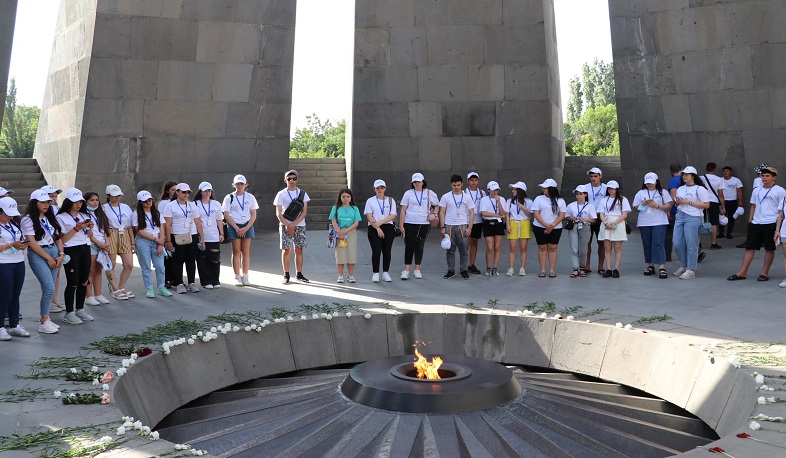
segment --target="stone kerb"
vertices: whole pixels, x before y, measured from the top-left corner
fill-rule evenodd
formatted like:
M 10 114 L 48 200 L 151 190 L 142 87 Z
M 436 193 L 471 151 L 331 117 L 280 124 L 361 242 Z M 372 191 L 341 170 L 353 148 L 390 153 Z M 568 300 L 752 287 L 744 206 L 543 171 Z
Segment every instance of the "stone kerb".
M 396 314 L 370 317 L 337 315 L 331 319 L 300 320 L 268 325 L 259 332 L 241 330 L 218 335 L 216 342 L 174 346 L 169 355 L 157 354 L 138 360 L 116 384 L 114 398 L 123 413 L 140 419 L 146 424 L 155 425 L 176 408 L 213 391 L 255 378 L 299 370 L 362 362 L 370 359 L 412 353 L 411 345 L 417 340 L 427 343 L 423 354 L 458 354 L 485 358 L 507 364 L 546 367 L 586 374 L 647 391 L 691 412 L 723 436 L 744 425 L 756 404 L 755 381 L 724 359 L 707 359 L 701 351 L 677 344 L 663 336 L 597 324 L 549 318 L 486 314 Z

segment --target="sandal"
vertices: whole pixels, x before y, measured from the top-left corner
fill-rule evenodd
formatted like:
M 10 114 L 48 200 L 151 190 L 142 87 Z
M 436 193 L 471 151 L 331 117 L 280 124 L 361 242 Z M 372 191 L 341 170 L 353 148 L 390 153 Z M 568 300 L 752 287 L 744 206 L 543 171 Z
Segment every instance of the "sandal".
M 597 271 L 599 275 L 603 276 L 605 274 L 605 270 L 603 269 L 598 269 L 598 271 Z
M 743 277 L 736 275 L 738 274 L 734 274 L 730 276 L 726 279 L 729 281 L 745 280 L 748 277 Z
M 128 298 L 124 290 L 120 289 L 122 290 L 117 290 L 112 293 L 113 298 L 117 299 L 118 300 L 127 300 Z
M 769 277 L 765 275 L 760 275 L 757 279 L 757 281 L 761 282 L 768 281 L 769 279 Z
M 666 270 L 667 269 L 662 268 L 660 269 L 659 270 L 659 278 L 662 279 L 666 279 L 668 278 L 668 274 Z
M 645 270 L 643 274 L 643 275 L 648 276 L 654 275 L 655 273 L 655 269 L 653 265 L 649 265 Z
M 573 270 L 571 274 L 570 273 L 570 278 L 576 278 L 580 274 L 578 270 Z
M 542 278 L 546 277 L 546 273 L 544 272 L 540 272 L 538 275 L 538 277 Z
M 558 275 L 556 273 L 552 272 L 548 274 L 549 278 L 554 278 Z
M 587 271 L 583 270 L 581 270 L 579 274 L 579 277 L 587 277 Z
M 123 293 L 125 294 L 127 298 L 134 298 L 135 296 L 133 292 L 122 289 Z
M 591 268 L 585 268 L 584 271 L 586 273 L 590 273 L 592 272 Z

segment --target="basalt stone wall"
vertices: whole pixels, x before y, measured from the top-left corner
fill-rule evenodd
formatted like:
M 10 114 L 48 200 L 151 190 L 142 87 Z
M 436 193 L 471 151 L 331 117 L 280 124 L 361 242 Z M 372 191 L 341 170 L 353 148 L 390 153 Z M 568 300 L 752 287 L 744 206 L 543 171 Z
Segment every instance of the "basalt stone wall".
M 415 171 L 423 172 L 431 188 L 441 193 L 448 190 L 450 174 L 477 171 L 484 186 L 488 180 L 499 180 L 502 184 L 523 180 L 533 186 L 550 175 L 560 180 L 564 151 L 553 0 L 356 0 L 356 17 L 354 91 L 350 166 L 352 187 L 363 195 L 372 194 L 372 182 L 378 178 L 386 179 L 391 195 L 398 196 L 409 186 L 410 176 Z
M 14 31 L 17 6 L 17 0 L 0 0 L 0 90 L 2 90 L 0 97 L 0 128 L 2 124 L 5 102 L 5 96 L 7 93 L 7 83 L 9 76 L 9 70 Z
M 754 166 L 763 161 L 778 168 L 786 166 L 786 30 L 786 2 L 780 0 L 609 0 L 623 179 L 629 195 L 640 188 L 644 173 L 653 170 L 659 174 L 664 185 L 669 176 L 668 165 L 674 161 L 694 165 L 702 172 L 707 161 L 731 166 L 745 184 L 745 201 L 749 199 Z
M 175 0 L 157 1 L 63 0 L 60 9 L 35 153 L 47 180 L 63 188 L 75 185 L 84 190 L 103 190 L 107 183 L 121 184 L 130 204 L 137 189 L 149 189 L 156 196 L 165 180 L 186 181 L 194 188 L 202 181 L 212 181 L 218 199 L 231 190 L 232 177 L 239 172 L 246 175 L 252 190 L 262 205 L 258 221 L 272 223 L 272 198 L 281 185 L 281 173 L 288 168 L 289 137 L 296 0 Z

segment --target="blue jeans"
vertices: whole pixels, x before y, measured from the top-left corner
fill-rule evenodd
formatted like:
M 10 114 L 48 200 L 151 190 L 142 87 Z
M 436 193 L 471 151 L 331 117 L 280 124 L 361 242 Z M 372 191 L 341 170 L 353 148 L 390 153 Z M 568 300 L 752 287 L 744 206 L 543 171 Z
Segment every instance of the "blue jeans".
M 691 216 L 684 213 L 685 212 L 678 211 L 673 232 L 673 244 L 682 266 L 692 270 L 697 269 L 699 246 L 699 229 L 704 217 L 699 216 Z
M 0 320 L 8 318 L 10 328 L 15 328 L 19 323 L 20 296 L 25 277 L 25 272 L 24 261 L 14 263 L 0 263 Z
M 136 235 L 136 252 L 142 272 L 143 283 L 146 289 L 153 289 L 165 286 L 165 278 L 164 259 L 163 250 L 161 255 L 157 254 L 158 243 Z M 156 277 L 156 285 L 153 285 L 151 279 L 151 261 L 155 269 Z
M 568 232 L 571 249 L 571 260 L 573 270 L 586 269 L 587 249 L 592 236 L 591 225 L 587 223 L 582 223 L 582 229 L 575 229 Z
M 665 241 L 668 225 L 660 225 L 656 226 L 638 226 L 642 241 L 644 253 L 645 263 L 650 264 L 665 264 L 666 260 Z
M 50 268 L 46 260 L 31 249 L 28 249 L 28 263 L 33 273 L 41 285 L 40 316 L 49 316 L 51 302 L 55 292 L 55 282 L 58 274 L 59 268 Z M 57 258 L 59 251 L 57 245 L 42 248 L 47 254 L 53 258 Z

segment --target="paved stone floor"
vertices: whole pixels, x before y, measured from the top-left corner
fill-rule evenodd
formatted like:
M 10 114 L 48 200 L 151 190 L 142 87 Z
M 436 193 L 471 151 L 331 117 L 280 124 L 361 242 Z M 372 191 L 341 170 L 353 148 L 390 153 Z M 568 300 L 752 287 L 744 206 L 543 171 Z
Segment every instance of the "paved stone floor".
M 15 379 L 12 374 L 28 374 L 27 365 L 42 356 L 63 356 L 77 354 L 83 345 L 108 335 L 121 335 L 178 318 L 197 319 L 225 311 L 264 310 L 271 307 L 293 307 L 301 303 L 351 302 L 372 313 L 391 313 L 381 303 L 386 302 L 400 312 L 465 312 L 467 302 L 487 309 L 491 300 L 497 310 L 510 310 L 535 301 L 554 301 L 559 311 L 567 307 L 582 306 L 582 312 L 608 307 L 608 311 L 590 317 L 593 322 L 630 323 L 639 318 L 666 314 L 673 318 L 642 327 L 670 333 L 674 338 L 697 344 L 728 341 L 745 342 L 736 352 L 747 350 L 743 347 L 784 341 L 783 327 L 786 322 L 786 290 L 777 287 L 784 274 L 782 251 L 777 253 L 769 282 L 756 282 L 764 252 L 757 254 L 746 281 L 728 282 L 725 277 L 737 271 L 744 251 L 734 247 L 741 239 L 721 240 L 722 250 L 709 251 L 694 280 L 684 281 L 671 276 L 666 280 L 643 276 L 643 257 L 638 233 L 634 232 L 624 246 L 621 279 L 604 279 L 594 272 L 586 278 L 570 278 L 570 252 L 566 238 L 560 244 L 558 276 L 554 279 L 537 277 L 537 251 L 534 242 L 530 245 L 526 277 L 505 277 L 507 248 L 503 247 L 502 276 L 492 278 L 476 275 L 466 282 L 458 277 L 444 281 L 445 256 L 434 233 L 428 241 L 423 269 L 424 279 L 403 281 L 399 279 L 403 257 L 403 241 L 398 239 L 393 247 L 392 283 L 371 283 L 370 252 L 363 233 L 359 234 L 359 262 L 355 274 L 357 284 L 336 284 L 336 271 L 332 251 L 325 246 L 326 231 L 309 231 L 309 246 L 305 251 L 304 273 L 312 282 L 308 284 L 281 285 L 280 252 L 277 247 L 277 233 L 262 234 L 252 245 L 252 287 L 233 287 L 228 244 L 223 246 L 222 289 L 153 300 L 144 298 L 140 269 L 135 268 L 128 285 L 137 295 L 136 299 L 89 308 L 96 321 L 78 326 L 61 325 L 61 333 L 53 335 L 37 335 L 36 328 L 39 292 L 38 284 L 29 269 L 22 297 L 23 326 L 31 330 L 32 338 L 0 343 L 0 385 L 4 389 L 44 387 L 57 389 L 57 381 Z M 106 407 L 92 406 L 84 408 L 64 407 L 53 400 L 23 403 L 0 403 L 0 435 L 23 434 L 40 431 L 42 426 L 54 427 L 97 422 L 105 416 L 117 414 Z M 775 344 L 764 351 L 781 356 L 786 355 L 782 346 Z M 786 368 L 769 367 L 764 371 L 786 373 Z M 771 424 L 768 428 L 786 431 L 782 424 Z M 677 263 L 670 263 L 669 272 L 678 268 Z M 55 321 L 60 322 L 63 314 L 54 314 Z

